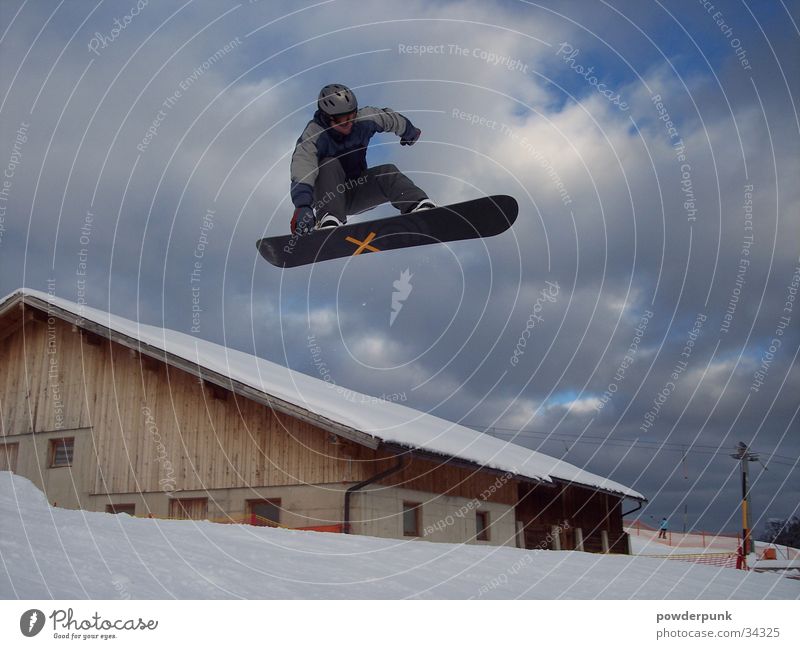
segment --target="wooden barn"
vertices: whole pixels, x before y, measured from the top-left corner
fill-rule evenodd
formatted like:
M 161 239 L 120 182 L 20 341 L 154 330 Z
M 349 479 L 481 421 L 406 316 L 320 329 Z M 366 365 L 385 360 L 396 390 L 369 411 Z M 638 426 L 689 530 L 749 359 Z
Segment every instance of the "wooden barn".
M 625 499 L 640 506 L 646 498 L 632 489 L 553 458 L 395 403 L 358 394 L 241 352 L 177 332 L 137 323 L 34 290 L 21 289 L 0 301 L 0 470 L 11 470 L 35 482 L 55 506 L 135 515 L 271 525 L 404 539 L 627 553 L 629 544 L 621 526 Z

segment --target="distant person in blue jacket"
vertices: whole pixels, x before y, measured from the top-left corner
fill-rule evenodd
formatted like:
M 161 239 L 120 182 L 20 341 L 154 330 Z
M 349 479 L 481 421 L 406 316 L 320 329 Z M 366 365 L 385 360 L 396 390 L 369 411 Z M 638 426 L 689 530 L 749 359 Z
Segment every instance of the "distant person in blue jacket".
M 320 92 L 314 117 L 307 125 L 297 142 L 291 161 L 291 197 L 295 208 L 291 223 L 292 234 L 305 235 L 316 229 L 334 228 L 346 223 L 348 215 L 365 211 L 388 201 L 403 214 L 436 206 L 423 191 L 392 164 L 367 168 L 366 152 L 369 141 L 376 132 L 392 132 L 399 136 L 401 145 L 412 145 L 419 139 L 421 132 L 409 119 L 389 108 L 359 107 L 354 92 L 340 84 L 328 84 Z
M 668 522 L 666 517 L 662 517 L 659 526 L 659 531 L 658 538 L 667 539 Z

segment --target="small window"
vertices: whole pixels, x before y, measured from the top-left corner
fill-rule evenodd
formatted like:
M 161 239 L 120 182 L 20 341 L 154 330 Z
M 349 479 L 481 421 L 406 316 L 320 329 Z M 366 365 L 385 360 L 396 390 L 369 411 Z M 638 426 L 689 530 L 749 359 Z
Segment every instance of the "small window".
M 127 514 L 131 516 L 135 516 L 135 504 L 107 504 L 106 507 L 106 512 L 113 514 Z
M 61 439 L 54 439 L 50 440 L 50 460 L 49 465 L 51 468 L 60 467 L 68 467 L 72 465 L 73 458 L 74 438 L 63 438 Z
M 476 540 L 483 541 L 489 541 L 489 513 L 484 511 L 476 511 Z
M 250 522 L 252 525 L 277 527 L 280 523 L 281 503 L 281 499 L 266 499 L 262 500 L 247 500 L 247 511 L 251 518 Z
M 7 471 L 16 472 L 16 468 L 19 443 L 7 443 L 5 444 L 0 444 L 0 471 Z
M 172 499 L 170 502 L 170 510 L 169 512 L 170 518 L 177 519 L 206 520 L 208 516 L 208 498 L 185 498 L 183 499 Z
M 412 536 L 416 537 L 420 536 L 420 520 L 421 506 L 419 503 L 403 502 L 403 532 L 404 536 Z

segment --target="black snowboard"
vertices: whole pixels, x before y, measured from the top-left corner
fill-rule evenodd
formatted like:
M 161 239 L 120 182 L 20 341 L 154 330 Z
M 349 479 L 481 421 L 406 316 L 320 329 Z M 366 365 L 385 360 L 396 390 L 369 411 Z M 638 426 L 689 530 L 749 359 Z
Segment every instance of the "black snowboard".
M 279 267 L 295 267 L 317 262 L 362 254 L 446 242 L 494 236 L 510 228 L 518 215 L 518 204 L 513 197 L 505 195 L 495 195 L 446 206 L 371 221 L 349 224 L 328 230 L 315 231 L 305 236 L 286 235 L 260 239 L 256 245 L 261 255 L 272 264 Z

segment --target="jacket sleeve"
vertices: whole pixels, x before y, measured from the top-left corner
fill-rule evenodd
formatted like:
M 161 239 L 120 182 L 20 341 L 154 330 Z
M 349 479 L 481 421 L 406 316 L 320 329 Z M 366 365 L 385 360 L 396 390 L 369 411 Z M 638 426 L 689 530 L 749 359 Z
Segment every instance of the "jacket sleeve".
M 365 121 L 373 124 L 376 132 L 392 132 L 401 137 L 414 128 L 409 119 L 389 108 L 383 108 L 381 109 L 367 106 L 361 109 L 358 116 L 359 121 Z
M 318 173 L 317 141 L 324 129 L 311 120 L 306 127 L 297 142 L 293 153 L 290 166 L 291 184 L 291 198 L 295 207 L 310 206 L 313 202 L 313 189 Z

